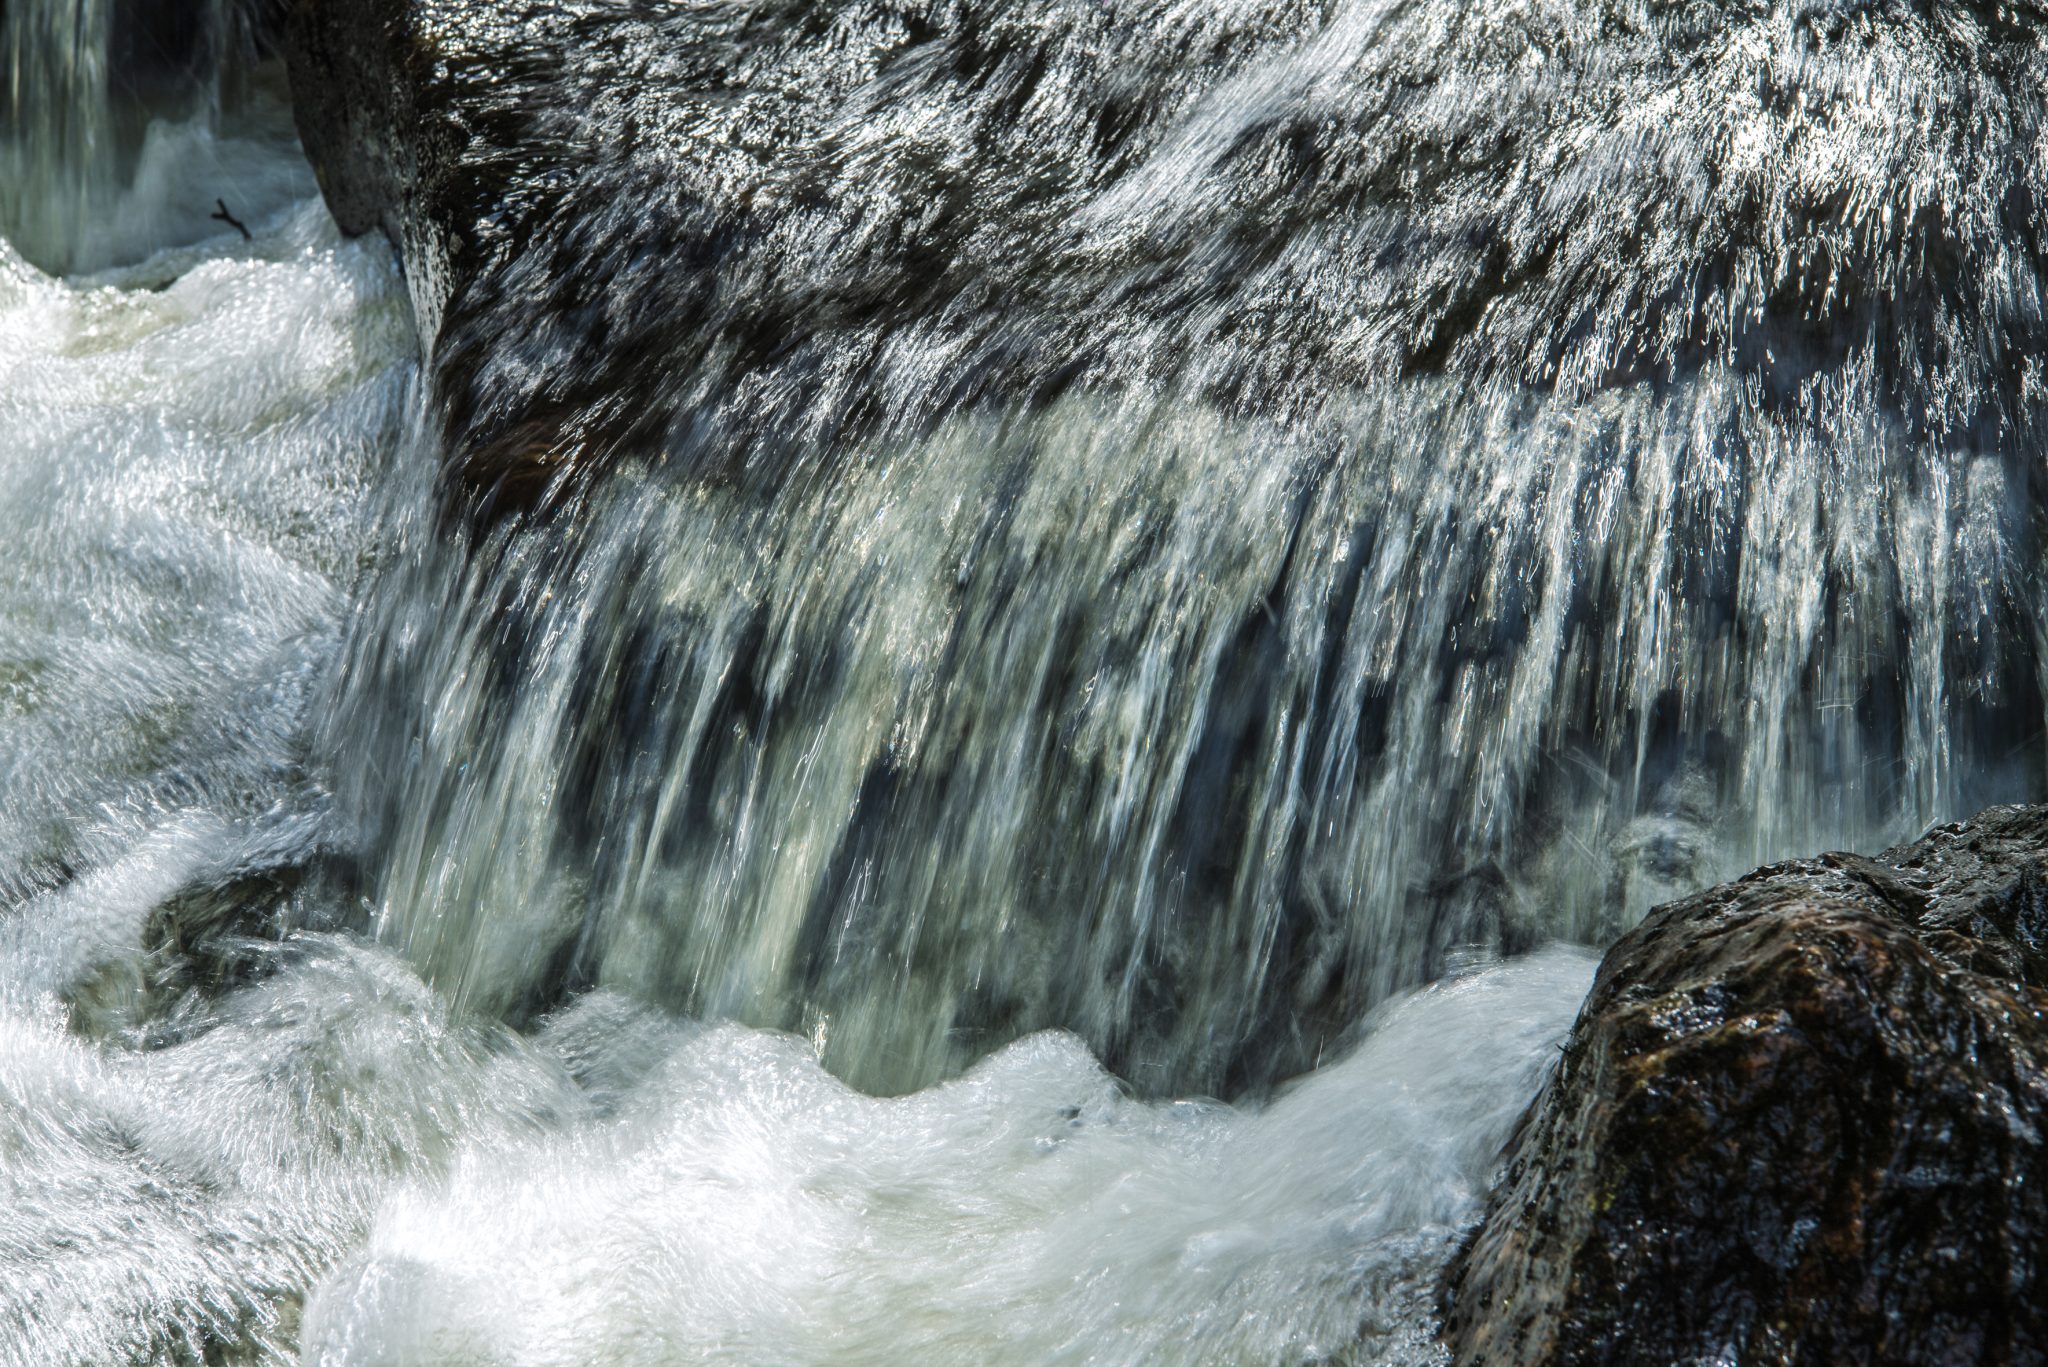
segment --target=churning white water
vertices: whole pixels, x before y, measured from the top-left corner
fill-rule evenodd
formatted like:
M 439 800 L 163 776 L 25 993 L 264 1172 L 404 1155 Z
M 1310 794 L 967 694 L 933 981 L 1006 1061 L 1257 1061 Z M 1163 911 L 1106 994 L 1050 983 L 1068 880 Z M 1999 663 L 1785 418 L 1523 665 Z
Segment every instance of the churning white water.
M 734 1027 L 680 1024 L 600 994 L 565 1012 L 537 1036 L 579 1082 L 584 1114 L 531 1140 L 470 1149 L 445 1181 L 387 1200 L 361 1249 L 318 1291 L 307 1312 L 303 1350 L 309 1363 L 1240 1363 L 1431 1362 L 1434 1277 L 1460 1224 L 1477 1206 L 1491 1158 L 1539 1075 L 1591 972 L 1586 957 L 1558 949 L 1431 989 L 1389 1011 L 1361 1046 L 1255 1112 L 1207 1102 L 1134 1102 L 1073 1036 L 1049 1031 L 1015 1042 L 958 1079 L 903 1098 L 867 1098 L 827 1075 L 806 1040 Z
M 254 240 L 228 232 L 95 277 L 52 279 L 0 248 L 0 896 L 0 1363 L 291 1361 L 318 1363 L 1294 1362 L 1363 1351 L 1363 1360 L 1428 1361 L 1432 1277 L 1587 981 L 1589 960 L 1560 950 L 1454 979 L 1387 1010 L 1357 1048 L 1262 1108 L 1134 1100 L 1070 1034 L 1029 1035 L 953 1081 L 893 1100 L 861 1096 L 823 1071 L 813 1040 L 669 1016 L 609 993 L 588 994 L 523 1035 L 454 1009 L 399 956 L 344 930 L 340 894 L 303 872 L 338 838 L 325 776 L 309 747 L 351 613 L 392 550 L 379 530 L 382 499 L 419 487 L 407 454 L 415 368 L 404 287 L 383 241 L 344 242 L 290 162 L 242 166 L 243 178 L 298 193 L 250 216 Z M 214 157 L 203 126 L 151 133 Z

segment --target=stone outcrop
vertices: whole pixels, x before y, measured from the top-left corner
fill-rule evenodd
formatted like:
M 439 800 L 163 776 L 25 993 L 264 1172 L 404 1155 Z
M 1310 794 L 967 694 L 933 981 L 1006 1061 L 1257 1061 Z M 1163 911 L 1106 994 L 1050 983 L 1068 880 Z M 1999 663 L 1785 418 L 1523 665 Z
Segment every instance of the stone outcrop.
M 1396 5 L 1366 24 L 1289 0 L 1225 7 L 1076 6 L 1044 0 L 797 0 L 771 5 L 556 5 L 527 0 L 296 0 L 290 51 L 303 141 L 343 226 L 385 225 L 403 246 L 457 460 L 487 480 L 550 457 L 628 455 L 776 473 L 795 450 L 920 426 L 983 401 L 1037 401 L 1080 388 L 1167 387 L 1240 411 L 1310 419 L 1362 386 L 1421 374 L 1575 398 L 1727 368 L 1762 402 L 1809 416 L 1871 399 L 1907 431 L 1968 440 L 2038 420 L 2019 364 L 2048 338 L 2035 297 L 2048 228 L 2048 170 L 2035 152 L 2045 24 L 2033 7 L 1980 4 L 1656 5 L 1624 18 L 1600 0 L 1530 7 Z
M 1250 1004 L 1189 1026 L 1229 1091 L 1305 1066 L 1344 1020 L 1476 939 L 1512 949 L 1529 887 L 1555 813 L 1629 793 L 1651 828 L 1604 851 L 1618 908 L 1634 876 L 1695 886 L 1689 810 L 1746 805 L 1750 756 L 1892 756 L 1926 724 L 2038 772 L 2038 559 L 2045 437 L 2036 357 L 2047 350 L 2048 162 L 2037 155 L 2048 24 L 2035 9 L 1984 4 L 1660 5 L 1075 5 L 1059 0 L 783 0 L 770 4 L 555 4 L 532 0 L 296 0 L 290 46 L 301 135 L 344 227 L 383 226 L 404 248 L 453 495 L 484 516 L 572 504 L 579 474 L 624 464 L 719 510 L 719 552 L 793 566 L 822 546 L 807 491 L 886 474 L 941 433 L 1021 432 L 1017 471 L 1152 462 L 1121 434 L 1189 413 L 1301 470 L 1302 511 L 1363 459 L 1388 465 L 1345 486 L 1325 525 L 1282 512 L 1230 548 L 1288 546 L 1278 576 L 1240 604 L 1190 757 L 1147 793 L 1162 834 L 1136 839 L 1124 813 L 1076 824 L 1070 792 L 1133 793 L 1131 773 L 1062 737 L 1035 752 L 1076 764 L 1041 822 L 1051 854 L 1015 866 L 1147 868 L 1139 896 L 1022 892 L 1058 944 L 1074 919 L 1134 929 L 1060 982 L 1127 965 L 1096 1038 L 1116 1065 L 1227 962 Z M 840 843 L 811 888 L 799 962 L 818 963 L 876 852 L 961 810 L 973 732 L 916 721 L 932 752 L 863 752 Z M 827 717 L 846 620 L 763 598 L 704 693 L 733 735 L 795 724 L 784 680 L 802 675 Z M 591 636 L 591 678 L 617 677 L 562 734 L 592 795 L 643 761 L 613 741 L 704 640 L 697 620 L 648 588 L 645 633 Z M 1013 526 L 1008 493 L 966 499 L 976 549 L 930 601 L 952 605 L 937 681 L 1019 610 L 989 557 Z M 1737 703 L 1803 657 L 1841 708 L 1773 742 L 1727 739 L 1770 710 Z M 1118 549 L 1103 571 L 1057 575 L 1034 623 L 1081 622 L 1148 574 Z M 506 595 L 499 679 L 522 679 L 560 639 L 542 591 Z M 1060 1022 L 1041 983 L 984 988 L 963 1009 L 975 1033 Z M 1046 636 L 1046 686 L 1014 714 L 1034 728 L 1091 669 L 1064 625 Z M 1163 480 L 1130 495 L 1151 528 L 1196 505 Z M 910 914 L 862 936 L 877 965 L 925 932 Z M 1443 771 L 1411 793 L 1384 783 L 1417 756 L 1442 741 Z M 594 862 L 608 826 L 565 821 L 566 862 Z M 1426 955 L 1384 952 L 1383 928 L 1428 923 Z M 1101 861 L 1072 857 L 1069 833 L 1093 822 Z M 1302 797 L 1254 807 L 1284 773 Z
M 1870 859 L 1840 853 L 1764 868 L 1738 881 L 1661 908 L 1611 950 L 1556 1072 L 1510 1142 L 1505 1174 L 1447 1283 L 1447 1337 L 1459 1364 L 2013 1364 L 2048 1360 L 2048 872 L 2048 808 L 1997 808 Z

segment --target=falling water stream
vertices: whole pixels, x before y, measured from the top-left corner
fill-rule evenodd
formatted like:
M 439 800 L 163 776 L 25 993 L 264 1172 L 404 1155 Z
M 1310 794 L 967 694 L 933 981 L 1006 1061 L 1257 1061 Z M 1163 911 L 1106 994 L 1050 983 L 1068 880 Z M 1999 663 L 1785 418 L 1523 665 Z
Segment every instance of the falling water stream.
M 1423 372 L 1326 386 L 1308 404 L 1221 398 L 1202 365 L 1001 401 L 947 399 L 957 340 L 905 330 L 832 375 L 812 426 L 771 370 L 750 390 L 726 357 L 662 381 L 793 431 L 770 482 L 722 474 L 721 451 L 759 433 L 704 417 L 687 461 L 620 461 L 536 517 L 450 518 L 443 443 L 402 267 L 383 237 L 343 238 L 298 151 L 280 71 L 235 5 L 137 64 L 130 10 L 98 0 L 5 0 L 0 240 L 0 1363 L 1434 1363 L 1434 1281 L 1612 938 L 1654 904 L 1781 856 L 1883 845 L 1988 802 L 2041 796 L 2043 602 L 2032 428 L 1938 434 L 1885 401 L 1876 344 L 1832 360 L 1789 402 L 1734 347 L 1674 377 L 1551 390 Z M 1337 72 L 1399 63 L 1386 5 L 1338 4 L 1189 55 L 1144 154 L 1071 216 L 1101 241 L 1231 211 L 1219 178 L 1252 134 L 1328 102 Z M 878 123 L 830 134 L 847 167 L 946 117 L 877 77 Z M 517 372 L 525 341 L 487 326 L 518 300 L 469 313 L 440 345 Z M 1336 207 L 1291 249 L 1323 262 L 1345 221 Z M 1102 328 L 1134 342 L 1149 325 L 1102 299 Z M 769 264 L 836 270 L 828 246 Z

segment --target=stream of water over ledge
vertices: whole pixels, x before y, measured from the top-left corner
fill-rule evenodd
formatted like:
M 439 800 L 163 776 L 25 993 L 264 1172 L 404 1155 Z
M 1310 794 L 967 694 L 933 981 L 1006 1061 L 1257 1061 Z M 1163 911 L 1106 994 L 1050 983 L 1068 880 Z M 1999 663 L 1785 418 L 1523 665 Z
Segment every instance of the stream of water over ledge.
M 1882 845 L 1985 803 L 2041 796 L 2043 603 L 2032 428 L 1937 432 L 1884 397 L 1877 341 L 1814 361 L 1795 398 L 1772 392 L 1740 345 L 1663 377 L 1569 392 L 1423 372 L 1224 399 L 1202 361 L 1049 394 L 951 402 L 959 338 L 904 326 L 805 390 L 715 356 L 663 385 L 700 391 L 690 460 L 620 462 L 543 516 L 466 524 L 446 513 L 444 434 L 400 262 L 383 236 L 342 237 L 299 150 L 277 65 L 235 4 L 118 83 L 133 7 L 93 0 L 5 0 L 0 239 L 0 1364 L 1437 1363 L 1435 1279 L 1589 985 L 1598 948 L 1657 902 L 1788 854 Z M 1251 208 L 1260 131 L 1329 113 L 1420 49 L 1403 6 L 1219 3 L 1102 20 L 1177 36 L 1138 154 L 1059 210 L 1096 252 Z M 1301 209 L 1282 247 L 1209 266 L 1255 283 L 1295 269 L 1299 328 L 1342 350 L 1341 301 L 1375 269 L 1342 198 Z M 876 120 L 819 135 L 842 171 L 987 113 L 919 100 L 911 58 L 862 87 Z M 535 384 L 515 299 L 471 312 L 441 338 L 510 388 Z M 746 301 L 846 275 L 833 244 L 739 261 L 722 287 Z M 786 445 L 772 485 L 720 472 L 772 411 Z M 1109 294 L 1055 306 L 1136 346 L 1153 325 Z M 1084 89 L 1107 49 L 1051 44 L 1035 89 Z

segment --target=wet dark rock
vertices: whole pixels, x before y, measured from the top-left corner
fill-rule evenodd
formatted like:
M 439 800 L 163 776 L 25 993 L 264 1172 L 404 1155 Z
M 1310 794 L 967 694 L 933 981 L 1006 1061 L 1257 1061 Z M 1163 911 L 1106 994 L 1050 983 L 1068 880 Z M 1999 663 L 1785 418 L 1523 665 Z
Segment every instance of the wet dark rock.
M 1447 1336 L 1459 1364 L 2031 1364 L 2048 1358 L 2048 808 L 2008 806 L 1868 859 L 1844 853 L 1766 867 L 1739 881 L 1660 908 L 1610 951 L 1556 1073 L 1510 1142 L 1506 1172 L 1478 1229 L 1449 1274 Z
M 360 234 L 381 226 L 404 254 L 425 343 L 438 331 L 438 306 L 445 292 L 444 206 L 428 193 L 434 179 L 425 168 L 453 165 L 452 133 L 440 128 L 450 111 L 428 103 L 435 54 L 413 27 L 415 7 L 400 0 L 354 0 L 332 3 L 294 3 L 286 24 L 286 52 L 292 79 L 295 120 L 327 204 L 345 233 Z
M 1306 419 L 1357 385 L 1424 373 L 1573 396 L 1732 366 L 1756 401 L 1814 415 L 1873 400 L 1912 432 L 1977 443 L 2033 421 L 2029 357 L 2048 344 L 2037 282 L 2048 253 L 2048 164 L 2040 156 L 2048 26 L 2038 5 L 1851 3 L 1334 6 L 1307 0 L 1215 7 L 1070 5 L 1041 0 L 784 0 L 768 5 L 539 4 L 529 0 L 298 0 L 292 48 L 302 132 L 339 219 L 354 231 L 381 222 L 405 248 L 457 459 L 483 482 L 623 453 L 774 476 L 797 454 L 992 401 L 1038 400 L 1078 387 L 1171 387 L 1235 409 Z

